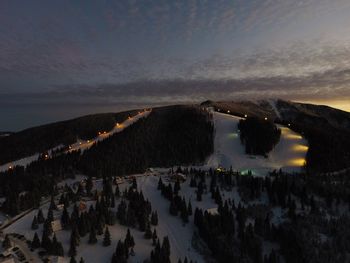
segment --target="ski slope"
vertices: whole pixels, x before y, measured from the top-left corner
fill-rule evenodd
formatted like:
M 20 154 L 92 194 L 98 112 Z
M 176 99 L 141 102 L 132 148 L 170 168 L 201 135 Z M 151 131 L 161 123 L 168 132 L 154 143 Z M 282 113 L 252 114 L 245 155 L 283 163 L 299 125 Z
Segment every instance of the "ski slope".
M 303 137 L 286 127 L 279 125 L 281 132 L 281 137 L 279 142 L 272 151 L 267 158 L 260 156 L 253 156 L 245 154 L 244 146 L 241 143 L 237 124 L 241 118 L 223 113 L 214 112 L 215 131 L 214 152 L 209 158 L 205 167 L 214 167 L 212 168 L 222 167 L 228 169 L 232 166 L 233 169 L 245 173 L 250 170 L 256 175 L 266 175 L 267 172 L 276 169 L 282 169 L 287 172 L 300 172 L 305 163 L 305 156 L 308 149 L 307 142 Z
M 138 121 L 139 119 L 147 117 L 151 113 L 151 108 L 150 110 L 140 111 L 136 116 L 131 116 L 122 123 L 117 123 L 111 131 L 107 132 L 101 132 L 97 137 L 86 141 L 82 140 L 78 140 L 75 144 L 70 145 L 68 152 L 80 150 L 83 151 L 90 148 L 95 142 L 101 141 L 111 136 L 116 133 L 120 132 L 131 125 Z M 37 160 L 41 154 L 36 152 L 36 154 L 11 162 L 5 164 L 0 166 L 0 172 L 5 171 L 12 168 L 16 166 L 26 166 L 32 162 Z M 48 151 L 48 157 L 50 156 L 52 151 L 64 146 L 61 145 L 49 150 Z

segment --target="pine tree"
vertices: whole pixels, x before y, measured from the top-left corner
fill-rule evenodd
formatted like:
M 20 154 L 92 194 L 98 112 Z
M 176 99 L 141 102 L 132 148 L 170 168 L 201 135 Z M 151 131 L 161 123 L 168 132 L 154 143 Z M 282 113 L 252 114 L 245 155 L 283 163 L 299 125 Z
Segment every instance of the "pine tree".
M 50 202 L 49 210 L 56 210 L 57 208 L 57 207 L 54 200 L 54 196 L 52 194 Z
M 167 236 L 163 238 L 163 241 L 161 249 L 161 255 L 162 261 L 160 262 L 165 263 L 170 263 L 170 243 L 168 238 Z
M 107 226 L 104 233 L 103 246 L 109 246 L 111 245 L 111 241 L 110 234 L 108 227 Z
M 184 223 L 188 223 L 189 221 L 188 215 L 188 211 L 186 205 L 182 208 L 181 213 L 181 217 Z
M 70 223 L 70 219 L 69 214 L 66 207 L 65 205 L 62 213 L 61 220 L 62 225 L 64 228 L 68 228 L 68 227 Z
M 174 185 L 174 194 L 177 195 L 181 188 L 179 180 L 177 180 Z
M 86 186 L 85 186 L 87 194 L 90 195 L 91 195 L 92 187 L 93 189 L 93 184 L 91 176 L 89 176 L 86 181 Z
M 11 247 L 11 242 L 8 235 L 6 235 L 4 240 L 2 244 L 2 245 L 5 250 Z
M 189 200 L 187 209 L 189 217 L 190 216 L 193 214 L 192 208 L 191 201 Z
M 34 216 L 31 226 L 32 231 L 33 230 L 37 230 L 38 228 L 38 223 L 37 218 L 38 217 Z
M 62 243 L 57 241 L 56 235 L 54 234 L 51 247 L 51 254 L 54 255 L 60 256 L 64 256 L 64 252 L 63 248 Z
M 71 256 L 70 261 L 70 263 L 77 263 L 74 256 Z
M 151 229 L 150 224 L 147 224 L 146 230 L 144 236 L 146 239 L 151 239 L 152 237 L 152 233 Z
M 159 177 L 158 186 L 158 188 L 156 189 L 161 190 L 163 187 L 163 182 L 161 177 Z
M 40 240 L 37 233 L 36 231 L 33 237 L 33 239 L 31 243 L 31 248 L 36 249 L 40 247 Z
M 51 250 L 51 244 L 52 246 L 51 242 L 52 243 L 48 233 L 49 232 L 44 230 L 42 236 L 41 247 L 45 249 L 49 254 Z
M 90 233 L 89 236 L 89 244 L 95 244 L 97 243 L 96 232 L 94 227 L 91 227 Z
M 126 237 L 124 243 L 127 248 L 134 247 L 135 244 L 133 236 L 132 236 L 129 228 L 127 231 Z
M 198 189 L 197 194 L 197 201 L 202 201 L 202 195 L 200 191 Z
M 49 208 L 46 221 L 52 222 L 54 220 L 53 211 L 54 210 L 50 209 Z
M 51 221 L 47 220 L 45 220 L 43 227 L 43 231 L 48 233 L 46 234 L 49 236 L 51 235 L 53 231 Z
M 152 245 L 155 246 L 158 238 L 157 235 L 156 229 L 155 228 L 152 234 Z
M 70 258 L 74 258 L 74 255 L 75 257 L 77 253 L 76 248 L 76 243 L 74 239 L 72 238 L 71 238 L 69 251 L 68 254 L 70 256 L 72 257 Z
M 71 235 L 70 239 L 72 243 L 73 241 L 75 245 L 78 246 L 80 242 L 80 238 L 79 233 L 76 227 L 73 227 L 72 232 L 71 230 Z
M 41 209 L 40 208 L 38 212 L 37 219 L 38 223 L 41 224 L 45 222 L 45 217 L 44 219 L 43 213 Z
M 119 198 L 120 196 L 120 190 L 118 184 L 116 184 L 115 191 L 115 198 Z
M 178 210 L 174 200 L 172 200 L 170 204 L 169 211 L 171 215 L 176 216 L 177 216 L 178 212 Z
M 127 252 L 128 250 L 124 244 L 121 240 L 119 240 L 117 245 L 115 253 L 113 255 L 112 259 L 112 263 L 126 263 L 127 261 L 128 254 Z
M 158 216 L 157 211 L 153 212 L 152 211 L 151 218 L 151 224 L 155 226 L 158 225 Z

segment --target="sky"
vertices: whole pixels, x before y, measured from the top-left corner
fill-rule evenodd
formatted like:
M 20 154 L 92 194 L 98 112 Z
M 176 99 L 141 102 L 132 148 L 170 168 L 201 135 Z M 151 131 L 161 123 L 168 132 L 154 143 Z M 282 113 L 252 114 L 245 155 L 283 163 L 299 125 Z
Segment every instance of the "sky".
M 350 0 L 143 0 L 33 0 L 29 1 L 13 0 L 0 0 L 0 131 L 17 130 L 36 125 L 95 112 L 117 111 L 126 109 L 166 104 L 199 102 L 207 99 L 218 100 L 229 100 L 277 98 L 325 104 L 350 111 Z

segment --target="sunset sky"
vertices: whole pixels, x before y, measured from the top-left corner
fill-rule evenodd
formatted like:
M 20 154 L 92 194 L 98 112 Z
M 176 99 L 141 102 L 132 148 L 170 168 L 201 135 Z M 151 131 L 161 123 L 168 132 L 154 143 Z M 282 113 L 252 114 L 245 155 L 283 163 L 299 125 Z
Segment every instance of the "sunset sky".
M 0 115 L 1 121 L 0 130 L 16 130 L 43 123 L 94 112 L 115 111 L 134 107 L 193 102 L 204 100 L 279 98 L 324 104 L 350 111 L 350 0 L 168 0 L 45 0 L 39 1 L 1 0 L 0 5 Z

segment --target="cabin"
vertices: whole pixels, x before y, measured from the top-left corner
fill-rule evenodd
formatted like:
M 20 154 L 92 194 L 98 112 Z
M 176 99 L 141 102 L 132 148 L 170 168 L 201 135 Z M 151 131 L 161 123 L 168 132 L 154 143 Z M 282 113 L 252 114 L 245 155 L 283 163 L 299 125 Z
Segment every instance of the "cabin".
M 16 263 L 16 262 L 13 255 L 11 254 L 3 255 L 5 254 L 0 254 L 0 263 Z
M 218 214 L 218 210 L 215 206 L 215 208 L 210 208 L 206 210 L 206 212 L 212 215 L 218 215 L 219 213 Z
M 51 224 L 53 232 L 56 232 L 62 230 L 61 220 L 57 219 L 53 221 L 52 220 Z
M 181 173 L 175 173 L 171 175 L 171 180 L 176 181 L 180 180 L 178 181 L 182 182 L 186 181 L 186 177 L 187 179 L 186 175 L 185 175 Z

